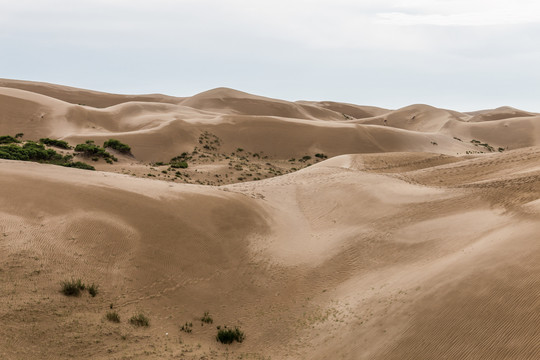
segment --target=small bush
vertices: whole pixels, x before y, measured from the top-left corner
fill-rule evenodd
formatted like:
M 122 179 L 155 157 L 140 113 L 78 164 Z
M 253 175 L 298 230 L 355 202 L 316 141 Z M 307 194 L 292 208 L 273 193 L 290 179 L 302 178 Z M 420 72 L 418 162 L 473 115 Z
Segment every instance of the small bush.
M 181 162 L 171 162 L 170 165 L 173 168 L 188 168 L 188 166 L 187 162 L 183 161 L 179 161 Z
M 318 153 L 314 155 L 316 156 L 315 157 L 322 159 L 326 159 L 327 157 L 328 156 L 322 153 Z
M 99 286 L 92 283 L 93 284 L 88 287 L 88 291 L 91 296 L 94 297 L 98 294 L 98 290 Z
M 17 133 L 15 136 L 16 139 L 19 139 L 23 137 L 24 135 L 24 133 Z
M 233 331 L 233 329 L 229 329 L 225 327 L 226 328 L 220 329 L 222 328 L 218 329 L 218 333 L 216 336 L 216 340 L 224 344 L 230 344 L 235 341 L 239 342 L 240 344 L 245 339 L 245 335 L 243 331 L 242 331 L 237 327 L 235 327 Z
M 210 315 L 208 311 L 206 311 L 201 319 L 201 322 L 208 324 L 212 324 L 213 323 L 213 319 Z
M 119 314 L 115 311 L 109 311 L 111 312 L 107 312 L 106 317 L 107 320 L 113 322 L 118 323 L 120 322 L 120 318 Z
M 39 142 L 49 146 L 54 146 L 60 148 L 67 149 L 71 149 L 71 147 L 66 141 L 53 139 L 47 138 L 41 138 L 39 141 Z
M 149 325 L 149 320 L 144 314 L 140 313 L 140 314 L 132 316 L 129 320 L 129 323 L 135 326 L 140 327 L 148 327 Z
M 68 281 L 63 281 L 61 284 L 62 288 L 61 290 L 64 295 L 69 296 L 80 296 L 81 291 L 85 289 L 85 287 L 84 283 L 82 283 L 81 279 L 77 279 L 77 280 L 72 279 Z
M 111 148 L 125 154 L 129 154 L 131 150 L 130 146 L 126 144 L 121 143 L 119 140 L 114 139 L 110 139 L 104 143 L 103 147 L 106 148 Z

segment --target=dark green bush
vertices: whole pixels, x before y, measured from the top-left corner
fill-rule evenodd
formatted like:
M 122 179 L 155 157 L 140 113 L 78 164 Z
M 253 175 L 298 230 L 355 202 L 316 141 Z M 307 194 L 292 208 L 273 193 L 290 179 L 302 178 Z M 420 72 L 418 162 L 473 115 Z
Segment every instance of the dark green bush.
M 104 158 L 107 162 L 112 163 L 112 161 L 117 161 L 117 158 L 110 154 L 103 148 L 97 145 L 92 140 L 88 140 L 83 144 L 79 144 L 74 148 L 75 152 L 81 153 L 85 156 L 92 157 L 99 157 Z
M 37 143 L 32 141 L 28 141 L 22 146 L 14 144 L 0 145 L 0 158 L 9 160 L 32 161 L 51 164 L 90 170 L 95 170 L 94 167 L 82 162 L 72 162 L 73 156 L 71 155 L 67 155 L 63 156 L 52 149 L 46 149 L 43 144 Z
M 62 166 L 69 167 L 77 168 L 87 170 L 95 170 L 95 167 L 90 165 L 83 162 L 72 162 L 68 163 L 62 164 Z
M 188 168 L 188 166 L 187 162 L 183 161 L 177 162 L 172 162 L 171 160 L 170 166 L 173 168 Z
M 239 342 L 240 344 L 245 339 L 245 335 L 243 331 L 242 331 L 237 327 L 233 328 L 235 329 L 230 329 L 226 327 L 222 329 L 218 329 L 218 333 L 216 336 L 216 340 L 224 344 L 230 344 L 235 341 Z
M 322 153 L 318 153 L 314 155 L 316 156 L 315 157 L 322 159 L 326 159 L 327 157 L 328 156 Z
M 129 145 L 121 143 L 119 140 L 114 139 L 110 139 L 104 143 L 103 147 L 106 148 L 111 148 L 123 153 L 127 154 L 130 153 L 131 149 Z
M 60 148 L 67 149 L 71 149 L 71 147 L 66 141 L 54 139 L 46 138 L 41 138 L 39 141 L 44 144 L 50 146 L 54 146 Z
M 5 136 L 0 136 L 0 144 L 7 144 L 16 143 L 20 143 L 20 141 L 13 137 L 8 135 L 3 135 Z

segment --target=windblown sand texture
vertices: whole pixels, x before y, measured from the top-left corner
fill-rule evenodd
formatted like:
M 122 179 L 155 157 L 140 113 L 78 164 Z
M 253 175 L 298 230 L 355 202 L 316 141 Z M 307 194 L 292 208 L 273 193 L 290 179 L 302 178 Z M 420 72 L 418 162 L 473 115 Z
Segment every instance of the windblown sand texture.
M 28 162 L 0 160 L 0 359 L 413 359 L 540 359 L 540 115 L 507 107 L 465 114 L 418 104 L 396 110 L 331 102 L 281 101 L 221 88 L 185 98 L 156 95 L 115 95 L 48 84 L 1 79 L 0 84 L 0 135 L 24 134 L 24 139 L 35 140 L 45 137 L 67 140 L 72 146 L 90 139 L 100 144 L 112 137 L 132 146 L 132 155 L 118 155 L 119 162 L 111 165 L 98 161 L 95 172 Z M 60 282 L 73 278 L 100 285 L 98 296 L 65 297 L 60 291 Z M 197 147 L 199 152 L 179 178 L 158 164 Z M 246 334 L 245 342 L 224 345 L 216 341 L 217 326 L 239 326 Z M 126 320 L 142 311 L 150 320 L 149 328 L 132 327 Z M 104 319 L 112 304 L 122 320 L 118 325 Z M 204 324 L 199 320 L 206 310 L 211 314 L 214 324 Z M 191 334 L 179 329 L 186 321 L 194 323 Z

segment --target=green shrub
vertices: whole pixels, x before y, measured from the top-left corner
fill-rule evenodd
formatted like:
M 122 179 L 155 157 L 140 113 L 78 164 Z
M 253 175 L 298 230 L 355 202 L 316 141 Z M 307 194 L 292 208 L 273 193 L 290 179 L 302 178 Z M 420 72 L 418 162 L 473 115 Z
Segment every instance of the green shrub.
M 62 166 L 69 167 L 77 168 L 87 170 L 95 170 L 95 167 L 90 165 L 83 162 L 70 162 L 72 163 L 68 163 L 62 164 Z
M 188 166 L 187 162 L 183 161 L 177 162 L 172 162 L 171 160 L 170 166 L 173 168 L 188 168 Z
M 149 320 L 144 314 L 140 313 L 140 314 L 132 316 L 129 320 L 129 323 L 135 326 L 142 327 L 148 327 L 149 325 Z
M 119 314 L 115 311 L 111 311 L 106 313 L 106 318 L 107 320 L 113 322 L 118 323 L 120 322 L 120 318 Z
M 218 333 L 216 336 L 216 340 L 224 344 L 230 344 L 235 341 L 239 342 L 240 344 L 245 339 L 245 335 L 243 331 L 242 331 L 237 327 L 234 328 L 234 330 L 226 327 L 222 329 L 220 328 L 218 329 Z
M 39 141 L 39 142 L 49 146 L 54 146 L 60 148 L 67 149 L 71 149 L 71 147 L 66 141 L 53 139 L 47 138 L 41 138 Z
M 207 310 L 201 318 L 201 322 L 208 324 L 212 324 L 213 323 L 213 319 L 210 315 L 208 311 Z
M 322 159 L 326 159 L 327 157 L 328 156 L 322 153 L 318 153 L 314 155 L 316 156 L 315 157 Z
M 0 145 L 0 158 L 9 160 L 32 161 L 70 167 L 74 167 L 89 170 L 95 170 L 94 167 L 81 162 L 72 163 L 73 155 L 67 155 L 63 156 L 52 149 L 45 149 L 44 145 L 32 141 L 28 141 L 22 146 L 14 144 Z
M 63 281 L 61 284 L 62 288 L 61 289 L 62 293 L 67 296 L 80 296 L 81 291 L 85 289 L 85 287 L 84 283 L 82 283 L 81 279 L 77 279 L 77 280 L 72 279 L 68 281 Z
M 7 144 L 16 143 L 20 143 L 20 141 L 13 137 L 8 135 L 3 135 L 5 136 L 0 136 L 0 144 Z
M 105 159 L 108 163 L 112 163 L 112 161 L 117 161 L 118 159 L 109 153 L 103 148 L 97 145 L 92 140 L 88 140 L 83 144 L 79 144 L 74 148 L 75 152 L 82 153 L 82 155 L 89 157 L 100 157 Z
M 119 140 L 114 139 L 110 139 L 107 141 L 105 141 L 103 147 L 106 148 L 111 148 L 116 150 L 122 153 L 129 154 L 131 150 L 130 146 L 126 144 L 121 143 Z

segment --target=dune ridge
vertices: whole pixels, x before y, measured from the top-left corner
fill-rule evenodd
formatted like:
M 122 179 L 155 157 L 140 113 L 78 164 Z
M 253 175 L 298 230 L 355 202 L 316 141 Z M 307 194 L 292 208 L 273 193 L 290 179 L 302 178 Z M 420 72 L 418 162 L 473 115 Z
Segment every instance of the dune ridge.
M 23 133 L 23 142 L 48 137 L 66 140 L 72 145 L 93 139 L 98 145 L 111 137 L 131 145 L 131 154 L 115 153 L 119 162 L 111 164 L 74 155 L 97 166 L 97 172 L 37 163 L 0 159 L 0 317 L 0 359 L 42 358 L 141 359 L 177 358 L 328 359 L 534 359 L 540 357 L 540 241 L 540 131 L 538 114 L 503 108 L 466 114 L 419 104 L 395 110 L 332 102 L 282 101 L 222 88 L 185 98 L 113 95 L 47 84 L 2 80 L 0 90 L 0 135 Z M 72 278 L 100 285 L 97 296 L 66 297 L 60 291 L 60 282 Z M 216 341 L 217 326 L 239 327 L 246 335 L 244 342 L 224 345 Z M 184 152 L 190 167 L 171 170 L 163 163 Z M 127 319 L 141 312 L 151 320 L 148 328 L 132 326 Z M 106 320 L 107 311 L 117 311 L 120 323 Z M 214 323 L 200 321 L 206 311 Z M 185 323 L 192 323 L 192 331 L 181 330 Z

